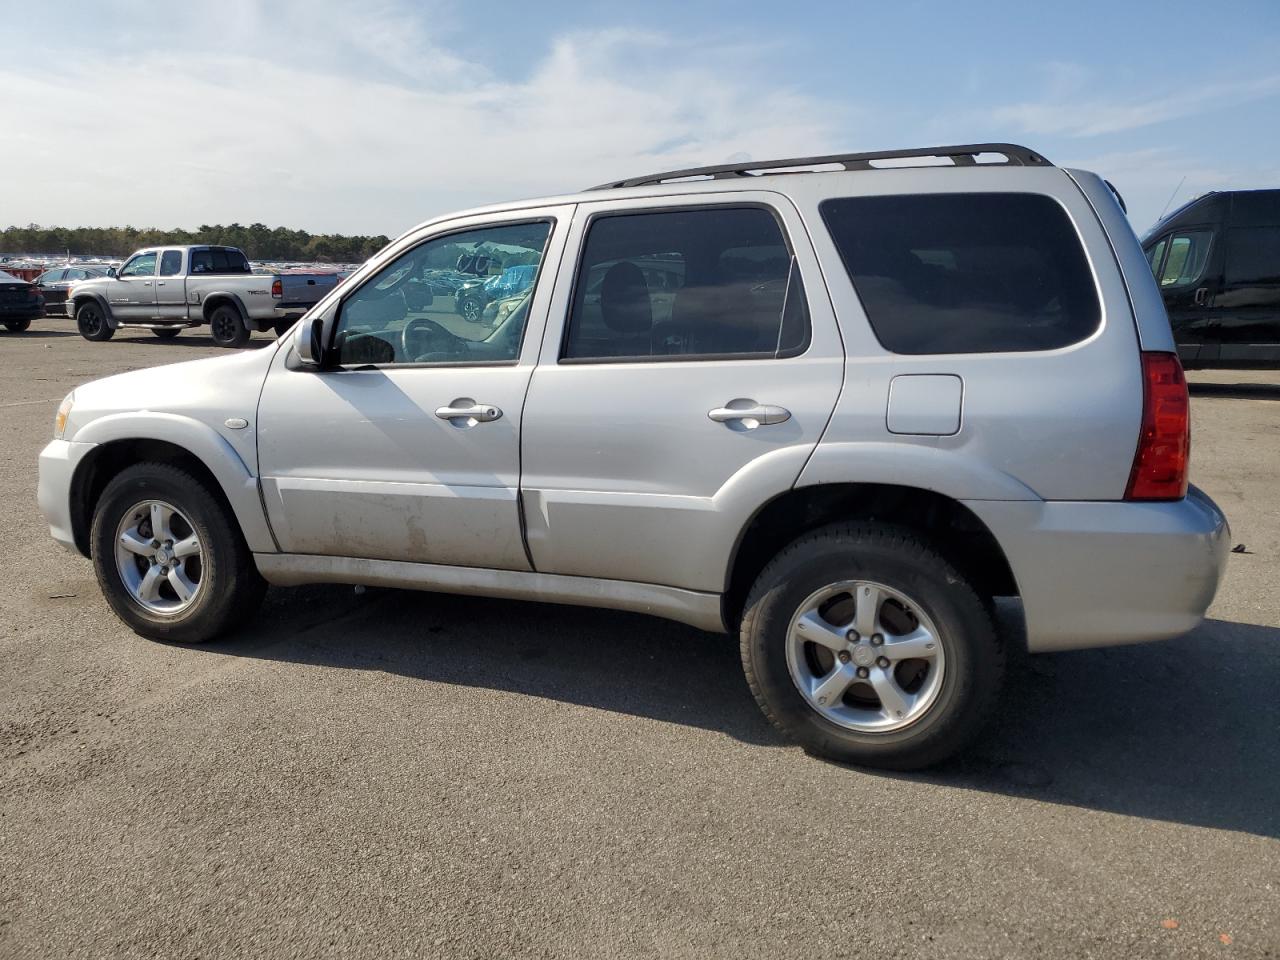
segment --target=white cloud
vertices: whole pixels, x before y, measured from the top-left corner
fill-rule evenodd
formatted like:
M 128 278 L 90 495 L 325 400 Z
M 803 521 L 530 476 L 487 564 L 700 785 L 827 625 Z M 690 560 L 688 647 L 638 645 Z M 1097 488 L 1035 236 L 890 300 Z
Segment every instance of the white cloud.
M 287 8 L 231 3 L 222 20 L 183 25 L 201 49 L 182 48 L 173 33 L 123 61 L 107 45 L 83 47 L 54 70 L 0 66 L 0 87 L 11 102 L 39 103 L 42 120 L 8 134 L 0 159 L 0 183 L 49 185 L 5 198 L 0 217 L 7 223 L 190 226 L 215 222 L 264 222 L 324 231 L 393 233 L 434 214 L 472 204 L 577 189 L 605 180 L 671 166 L 719 162 L 738 152 L 756 157 L 809 154 L 835 148 L 850 112 L 778 86 L 759 71 L 750 51 L 682 41 L 665 34 L 613 30 L 563 36 L 518 79 L 505 79 L 487 63 L 468 61 L 426 30 L 419 9 L 376 1 L 356 19 L 308 3 L 305 17 L 289 16 Z M 328 19 L 344 22 L 342 36 L 307 26 Z M 219 33 L 252 40 L 219 45 Z
M 1280 73 L 1242 81 L 1200 84 L 1190 83 L 1180 86 L 1176 93 L 1152 98 L 1115 99 L 1108 97 L 1078 97 L 1084 76 L 1065 70 L 1058 64 L 1050 85 L 1057 93 L 1044 99 L 994 107 L 987 114 L 996 124 L 1011 126 L 1029 134 L 1089 137 L 1131 130 L 1179 118 L 1193 116 L 1217 107 L 1248 102 L 1280 94 Z

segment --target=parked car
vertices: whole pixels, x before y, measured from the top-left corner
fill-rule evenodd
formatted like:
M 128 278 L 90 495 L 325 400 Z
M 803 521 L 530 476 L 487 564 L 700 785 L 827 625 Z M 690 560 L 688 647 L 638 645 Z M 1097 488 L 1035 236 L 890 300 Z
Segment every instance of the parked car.
M 184 328 L 208 324 L 215 344 L 227 347 L 244 347 L 253 330 L 284 332 L 311 306 L 338 285 L 338 277 L 331 273 L 299 273 L 253 274 L 246 256 L 237 248 L 202 245 L 141 249 L 108 276 L 76 282 L 67 295 L 67 315 L 74 317 L 82 337 L 97 341 L 109 340 L 120 327 L 145 327 L 161 338 L 175 338 Z
M 33 281 L 39 286 L 45 301 L 45 313 L 65 316 L 68 289 L 75 283 L 87 279 L 92 279 L 107 276 L 109 268 L 105 266 L 100 267 L 61 266 L 44 271 Z
M 1213 192 L 1194 199 L 1160 221 L 1143 239 L 1144 250 L 1159 285 L 1183 363 L 1195 367 L 1280 366 L 1280 189 Z
M 1200 623 L 1225 565 L 1230 530 L 1220 509 L 1188 481 L 1189 399 L 1158 288 L 1115 196 L 1096 174 L 1058 168 L 1023 146 L 987 144 L 715 167 L 628 179 L 573 196 L 490 207 L 429 222 L 402 235 L 312 309 L 276 349 L 128 373 L 80 386 L 64 399 L 40 462 L 39 503 L 56 541 L 91 557 L 107 603 L 137 633 L 169 642 L 210 641 L 245 622 L 270 584 L 365 584 L 621 608 L 738 635 L 749 687 L 768 718 L 812 752 L 844 761 L 906 769 L 937 762 L 966 744 L 1000 702 L 1006 641 L 991 619 L 995 598 L 1018 597 L 1033 653 L 1176 637 Z M 482 340 L 464 339 L 395 296 L 404 278 L 482 244 L 527 255 L 536 276 L 525 307 L 512 307 Z M 892 157 L 924 166 L 878 170 L 871 162 Z
M 508 267 L 496 275 L 468 280 L 455 292 L 455 310 L 466 320 L 477 323 L 483 321 L 485 308 L 493 301 L 518 296 L 533 283 L 538 265 L 525 264 Z
M 44 300 L 39 287 L 35 284 L 18 278 L 4 271 L 0 271 L 0 321 L 9 332 L 22 332 L 29 328 L 32 320 L 44 314 Z

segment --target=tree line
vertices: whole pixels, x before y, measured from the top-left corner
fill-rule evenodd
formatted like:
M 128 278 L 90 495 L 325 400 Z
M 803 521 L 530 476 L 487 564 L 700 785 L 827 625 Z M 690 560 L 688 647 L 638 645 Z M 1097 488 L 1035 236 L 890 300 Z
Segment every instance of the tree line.
M 347 263 L 362 262 L 390 242 L 387 236 L 352 236 L 333 234 L 314 234 L 282 227 L 270 228 L 260 222 L 246 226 L 235 223 L 228 225 L 202 225 L 195 231 L 126 227 L 45 227 L 33 223 L 25 227 L 12 226 L 0 231 L 0 254 L 63 254 L 124 257 L 141 247 L 165 245 L 212 244 L 239 247 L 251 260 L 290 260 Z

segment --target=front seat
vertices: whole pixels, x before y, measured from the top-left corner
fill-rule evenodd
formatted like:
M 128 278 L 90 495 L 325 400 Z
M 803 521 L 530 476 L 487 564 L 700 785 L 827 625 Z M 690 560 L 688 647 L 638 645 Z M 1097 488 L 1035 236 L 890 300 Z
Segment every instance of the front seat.
M 600 305 L 602 321 L 612 334 L 608 346 L 608 355 L 626 357 L 651 355 L 650 338 L 653 325 L 652 305 L 646 279 L 642 270 L 630 261 L 619 261 L 609 268 L 601 284 Z

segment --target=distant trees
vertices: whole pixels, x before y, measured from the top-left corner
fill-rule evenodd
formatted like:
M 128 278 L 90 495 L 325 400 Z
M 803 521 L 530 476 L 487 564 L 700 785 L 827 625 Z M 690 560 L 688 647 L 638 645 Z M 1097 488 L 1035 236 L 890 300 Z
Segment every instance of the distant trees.
M 195 231 L 126 227 L 82 228 L 44 227 L 34 223 L 24 227 L 12 226 L 0 231 L 0 254 L 50 254 L 97 255 L 124 257 L 141 247 L 206 243 L 239 247 L 253 260 L 286 260 L 353 263 L 365 260 L 389 242 L 387 236 L 314 235 L 302 230 L 292 230 L 282 227 L 270 228 L 260 222 L 245 226 L 235 223 L 228 225 L 202 225 Z

